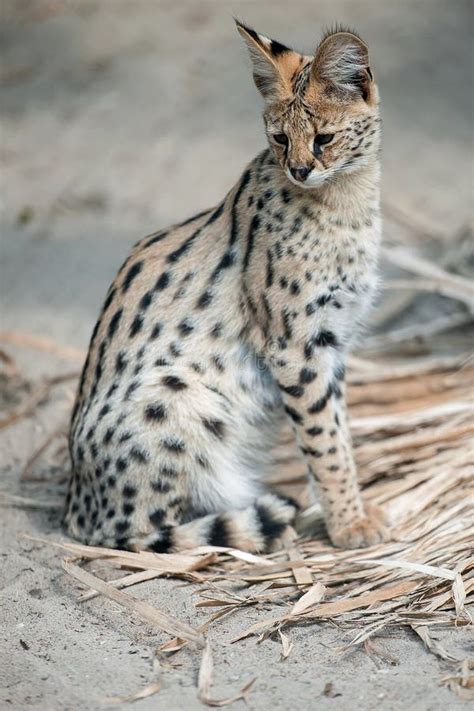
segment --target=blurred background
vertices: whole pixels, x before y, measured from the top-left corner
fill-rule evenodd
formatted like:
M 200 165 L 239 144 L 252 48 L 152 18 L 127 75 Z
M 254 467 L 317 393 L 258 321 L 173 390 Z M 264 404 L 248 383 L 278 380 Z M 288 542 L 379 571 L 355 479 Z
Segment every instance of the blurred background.
M 380 87 L 384 116 L 383 193 L 385 208 L 385 237 L 409 247 L 416 241 L 423 254 L 439 262 L 447 244 L 454 239 L 465 243 L 471 209 L 472 169 L 472 2 L 460 0 L 267 0 L 257 2 L 148 0 L 2 0 L 0 88 L 2 111 L 1 147 L 3 191 L 1 293 L 3 327 L 50 337 L 62 343 L 85 348 L 107 286 L 133 243 L 141 236 L 216 203 L 237 179 L 244 166 L 264 144 L 260 99 L 253 85 L 248 57 L 231 19 L 234 14 L 262 32 L 306 53 L 312 52 L 324 28 L 339 20 L 355 28 L 369 44 L 373 68 Z

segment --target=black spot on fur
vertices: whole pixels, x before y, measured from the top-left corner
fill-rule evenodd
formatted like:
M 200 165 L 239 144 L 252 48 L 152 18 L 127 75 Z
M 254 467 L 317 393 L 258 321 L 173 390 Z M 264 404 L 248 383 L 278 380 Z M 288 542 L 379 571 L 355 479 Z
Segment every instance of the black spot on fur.
M 151 485 L 153 491 L 163 494 L 169 493 L 171 491 L 172 487 L 169 482 L 164 481 L 160 479 L 157 480 L 153 481 L 152 480 Z
M 297 385 L 285 386 L 279 383 L 279 387 L 286 393 L 292 397 L 296 398 L 300 398 L 304 393 L 304 389 L 301 385 Z
M 126 400 L 130 398 L 130 397 L 136 389 L 140 386 L 140 382 L 136 380 L 135 380 L 130 383 L 125 393 L 125 398 Z
M 143 261 L 139 261 L 132 265 L 128 271 L 124 279 L 122 286 L 122 292 L 125 293 L 129 289 L 131 285 L 134 280 L 142 270 L 143 266 Z
M 107 391 L 106 396 L 107 399 L 111 397 L 118 388 L 119 386 L 118 382 L 114 382 Z
M 182 380 L 176 376 L 164 376 L 161 380 L 162 384 L 170 389 L 175 391 L 179 391 L 187 388 L 187 384 Z
M 136 315 L 131 325 L 129 333 L 129 337 L 132 338 L 136 336 L 142 329 L 143 325 L 143 318 L 140 314 L 136 314 Z
M 103 439 L 103 444 L 106 445 L 110 443 L 112 439 L 115 432 L 115 430 L 113 427 L 109 427 L 106 431 L 106 432 Z
M 302 447 L 301 450 L 304 454 L 315 457 L 316 458 L 322 458 L 323 454 L 321 451 L 308 447 Z
M 148 453 L 144 450 L 140 448 L 135 444 L 129 451 L 130 456 L 135 462 L 144 464 L 148 461 L 149 457 Z
M 148 405 L 145 409 L 145 416 L 147 420 L 155 421 L 159 422 L 164 420 L 167 414 L 165 408 L 162 404 L 158 403 L 154 403 Z
M 108 335 L 109 339 L 112 339 L 116 332 L 120 322 L 121 317 L 124 309 L 120 308 L 115 313 L 111 319 L 109 324 L 108 331 Z
M 169 452 L 178 454 L 185 451 L 185 445 L 184 441 L 176 437 L 168 437 L 164 439 L 163 438 L 162 443 L 163 447 Z
M 314 426 L 307 429 L 306 428 L 306 433 L 310 436 L 312 437 L 317 436 L 323 433 L 323 428 L 318 426 Z
M 333 393 L 333 389 L 330 385 L 324 396 L 323 396 L 311 405 L 308 409 L 308 414 L 315 414 L 321 412 L 326 406 L 328 401 Z
M 291 196 L 288 190 L 289 189 L 283 188 L 281 192 L 281 196 L 284 203 L 287 204 L 291 201 Z
M 122 507 L 122 511 L 125 516 L 129 516 L 134 513 L 135 508 L 134 504 L 130 502 L 126 501 L 127 502 L 124 502 Z
M 337 338 L 334 333 L 328 330 L 322 330 L 314 336 L 313 341 L 315 346 L 320 347 L 324 347 L 329 346 L 338 347 L 338 342 Z
M 286 405 L 284 408 L 286 413 L 287 413 L 292 420 L 294 422 L 297 424 L 301 424 L 303 420 L 302 416 L 297 411 L 290 407 L 290 406 Z
M 213 355 L 212 357 L 212 361 L 214 365 L 219 372 L 223 372 L 225 370 L 223 360 L 221 356 L 217 355 Z
M 127 460 L 121 457 L 119 457 L 116 462 L 116 468 L 118 473 L 122 473 L 127 469 L 128 465 L 128 464 Z
M 153 295 L 154 295 L 152 290 L 148 290 L 142 297 L 139 303 L 139 309 L 144 310 L 148 309 L 151 304 L 153 299 Z
M 121 534 L 125 532 L 130 526 L 130 522 L 127 520 L 120 520 L 115 523 L 115 529 L 117 533 Z
M 181 335 L 186 336 L 190 334 L 194 330 L 194 326 L 192 325 L 188 319 L 185 319 L 179 323 L 178 326 L 178 331 L 179 331 Z
M 163 290 L 169 285 L 170 281 L 170 276 L 169 272 L 163 272 L 157 280 L 155 284 L 154 289 L 157 291 L 161 291 Z
M 325 305 L 331 301 L 332 297 L 330 294 L 324 294 L 317 299 L 317 305 L 321 307 Z
M 137 492 L 137 488 L 134 486 L 130 484 L 125 484 L 122 490 L 123 496 L 126 498 L 133 498 L 136 496 Z
M 223 327 L 222 322 L 221 324 L 220 322 L 215 324 L 211 330 L 210 334 L 213 338 L 217 339 L 218 338 L 222 335 Z
M 153 327 L 150 337 L 151 340 L 154 340 L 158 338 L 161 333 L 162 329 L 162 324 L 160 323 L 156 323 Z
M 159 508 L 149 515 L 149 519 L 152 524 L 157 527 L 159 527 L 162 523 L 165 517 L 166 512 L 163 509 Z
M 217 281 L 222 271 L 231 267 L 235 262 L 235 253 L 232 249 L 228 249 L 224 254 L 214 270 L 210 278 L 210 282 L 213 283 Z
M 98 420 L 102 419 L 104 416 L 110 412 L 110 406 L 107 404 L 105 404 L 101 409 L 98 414 Z
M 304 384 L 308 384 L 312 382 L 316 379 L 317 375 L 316 371 L 313 370 L 309 368 L 304 368 L 300 371 L 300 375 L 299 377 L 300 383 Z
M 215 419 L 203 419 L 202 421 L 205 428 L 215 436 L 219 439 L 223 439 L 225 432 L 225 426 L 223 422 L 219 420 Z
M 199 309 L 203 309 L 210 305 L 212 301 L 213 297 L 211 290 L 207 289 L 202 293 L 197 302 L 197 306 Z
M 121 351 L 117 354 L 115 366 L 115 370 L 117 374 L 121 374 L 125 369 L 128 363 L 125 353 Z
M 128 549 L 129 543 L 129 537 L 123 536 L 117 536 L 115 539 L 115 544 L 116 548 L 125 550 Z
M 174 479 L 178 476 L 178 474 L 177 470 L 170 466 L 162 466 L 160 469 L 160 475 L 163 477 Z
M 169 346 L 169 351 L 170 355 L 176 358 L 180 356 L 182 352 L 182 349 L 181 349 L 179 344 L 175 342 L 171 342 Z

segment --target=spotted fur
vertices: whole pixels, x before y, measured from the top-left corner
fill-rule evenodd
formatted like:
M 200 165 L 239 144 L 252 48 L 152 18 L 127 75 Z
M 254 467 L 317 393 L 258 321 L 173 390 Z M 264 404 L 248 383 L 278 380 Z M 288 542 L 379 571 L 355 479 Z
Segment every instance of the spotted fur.
M 65 519 L 70 534 L 90 544 L 170 552 L 206 543 L 265 551 L 280 546 L 290 532 L 297 506 L 266 490 L 264 481 L 271 464 L 268 454 L 286 417 L 292 423 L 312 481 L 319 490 L 330 537 L 336 545 L 357 546 L 376 542 L 387 535 L 379 512 L 365 508 L 358 488 L 344 398 L 344 359 L 373 294 L 380 230 L 379 199 L 379 159 L 380 125 L 377 89 L 369 66 L 367 46 L 354 34 L 342 29 L 326 35 L 313 58 L 302 55 L 239 24 L 238 29 L 250 49 L 255 79 L 265 101 L 264 119 L 270 146 L 255 158 L 220 204 L 172 227 L 145 237 L 134 247 L 109 290 L 91 340 L 76 399 L 70 433 L 72 469 Z

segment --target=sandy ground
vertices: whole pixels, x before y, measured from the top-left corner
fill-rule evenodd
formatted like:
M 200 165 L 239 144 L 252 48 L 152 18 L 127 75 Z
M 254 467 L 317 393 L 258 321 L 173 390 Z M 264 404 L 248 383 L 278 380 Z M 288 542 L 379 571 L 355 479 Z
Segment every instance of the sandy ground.
M 3 186 L 1 294 L 2 328 L 29 332 L 84 350 L 103 294 L 129 247 L 138 237 L 216 202 L 235 180 L 246 162 L 263 144 L 259 102 L 251 80 L 247 59 L 231 20 L 232 13 L 288 44 L 310 51 L 323 26 L 339 19 L 355 26 L 369 42 L 385 105 L 384 194 L 417 216 L 426 227 L 450 235 L 468 219 L 472 107 L 469 96 L 472 85 L 468 57 L 470 3 L 449 0 L 292 2 L 254 2 L 90 1 L 61 3 L 12 0 L 3 3 L 1 87 L 3 114 L 1 141 Z M 1 558 L 2 618 L 0 681 L 0 708 L 96 709 L 108 695 L 133 693 L 157 677 L 153 667 L 154 649 L 167 638 L 101 599 L 77 605 L 75 584 L 61 572 L 59 552 L 22 536 L 59 537 L 59 513 L 2 508 Z M 358 649 L 344 655 L 337 651 L 353 634 L 325 624 L 290 630 L 294 650 L 286 661 L 280 661 L 280 644 L 270 640 L 258 645 L 254 638 L 229 646 L 228 639 L 266 613 L 249 611 L 230 618 L 210 634 L 216 651 L 215 697 L 229 694 L 257 674 L 257 681 L 247 703 L 251 709 L 405 709 L 422 711 L 461 708 L 464 704 L 439 684 L 446 666 L 425 650 L 413 634 L 400 630 L 381 636 L 376 644 L 394 658 L 392 663 Z M 34 473 L 49 478 L 49 483 L 19 485 L 19 475 L 33 448 L 55 427 L 64 424 L 73 391 L 65 385 L 36 414 L 3 431 L 1 446 L 1 490 L 32 497 L 58 499 L 63 489 L 54 481 L 59 473 L 44 463 Z M 201 709 L 195 689 L 199 654 L 184 651 L 175 670 L 163 670 L 161 693 L 135 704 L 136 709 Z M 208 615 L 196 610 L 190 589 L 175 581 L 156 581 L 136 587 L 133 593 L 195 625 Z M 78 367 L 50 355 L 7 348 L 31 379 Z M 449 651 L 467 657 L 468 632 L 439 630 L 438 636 Z M 333 682 L 332 697 L 323 694 L 327 682 Z

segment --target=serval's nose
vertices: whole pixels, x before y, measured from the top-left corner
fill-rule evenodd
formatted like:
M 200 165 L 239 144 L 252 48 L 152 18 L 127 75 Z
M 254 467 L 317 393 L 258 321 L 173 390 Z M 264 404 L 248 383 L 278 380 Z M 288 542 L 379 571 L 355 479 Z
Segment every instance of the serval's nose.
M 304 182 L 311 171 L 310 169 L 304 166 L 298 166 L 294 167 L 291 167 L 290 170 L 291 173 L 296 180 L 300 182 Z

